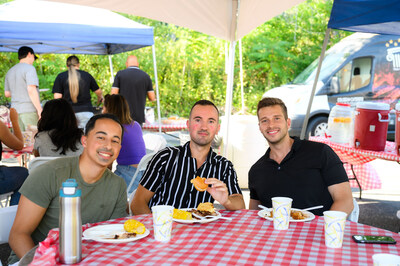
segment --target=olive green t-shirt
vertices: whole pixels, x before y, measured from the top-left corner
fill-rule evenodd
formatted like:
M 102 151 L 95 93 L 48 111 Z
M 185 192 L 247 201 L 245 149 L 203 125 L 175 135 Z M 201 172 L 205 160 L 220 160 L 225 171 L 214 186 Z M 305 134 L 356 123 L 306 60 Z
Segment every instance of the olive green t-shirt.
M 46 208 L 46 212 L 38 226 L 32 234 L 32 238 L 35 244 L 44 240 L 51 229 L 59 227 L 59 191 L 63 182 L 70 178 L 75 178 L 82 191 L 81 198 L 81 212 L 82 224 L 93 223 L 126 216 L 127 203 L 126 184 L 124 180 L 107 169 L 106 170 L 100 180 L 95 183 L 91 184 L 84 182 L 79 169 L 79 157 L 65 157 L 50 161 L 32 170 L 19 192 L 31 201 L 40 206 Z

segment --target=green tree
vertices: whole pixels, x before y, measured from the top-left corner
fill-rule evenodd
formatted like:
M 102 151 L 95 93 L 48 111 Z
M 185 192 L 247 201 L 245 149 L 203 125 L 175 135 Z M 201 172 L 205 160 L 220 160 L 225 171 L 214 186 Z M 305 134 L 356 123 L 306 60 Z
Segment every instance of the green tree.
M 243 38 L 243 59 L 245 102 L 249 112 L 255 114 L 256 104 L 266 90 L 289 82 L 319 56 L 333 0 L 308 0 L 263 24 Z M 191 30 L 165 23 L 131 15 L 121 14 L 140 23 L 154 27 L 156 53 L 161 109 L 161 116 L 167 116 L 176 115 L 187 116 L 193 103 L 201 98 L 210 99 L 223 110 L 225 102 L 226 81 L 225 64 L 225 51 L 226 41 Z M 41 92 L 41 100 L 53 99 L 51 91 L 56 76 L 61 72 L 66 70 L 66 58 L 70 55 L 50 54 L 43 54 L 34 64 L 37 70 L 41 89 L 48 88 L 47 92 Z M 98 55 L 78 55 L 82 69 L 92 74 L 105 94 L 109 93 L 112 85 L 112 78 L 109 66 L 108 56 Z M 154 73 L 151 47 L 146 47 L 134 51 L 113 55 L 114 75 L 117 71 L 125 69 L 125 62 L 128 54 L 134 54 L 139 58 L 140 68 L 148 73 L 154 79 Z M 16 53 L 0 53 L 0 101 L 5 103 L 4 92 L 4 78 L 7 71 L 18 62 Z M 233 97 L 233 110 L 241 110 L 241 99 L 239 73 L 239 59 L 237 50 L 235 62 L 235 73 Z M 349 34 L 340 31 L 332 31 L 330 46 Z M 155 103 L 148 103 L 148 106 L 155 107 Z

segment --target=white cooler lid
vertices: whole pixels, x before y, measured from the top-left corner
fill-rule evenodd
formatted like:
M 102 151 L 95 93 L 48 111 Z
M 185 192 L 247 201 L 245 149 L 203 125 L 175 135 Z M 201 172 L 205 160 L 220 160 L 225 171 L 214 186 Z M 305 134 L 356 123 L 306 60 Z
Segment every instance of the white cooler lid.
M 356 104 L 356 108 L 368 109 L 373 110 L 388 110 L 390 109 L 390 105 L 385 103 L 373 102 L 359 102 Z

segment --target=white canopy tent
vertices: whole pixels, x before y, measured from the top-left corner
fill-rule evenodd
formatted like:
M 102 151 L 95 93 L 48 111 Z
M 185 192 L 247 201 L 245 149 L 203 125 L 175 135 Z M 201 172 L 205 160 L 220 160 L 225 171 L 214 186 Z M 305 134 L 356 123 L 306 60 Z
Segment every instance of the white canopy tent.
M 106 9 L 45 1 L 17 0 L 0 5 L 0 52 L 17 52 L 19 48 L 24 45 L 32 47 L 36 53 L 41 54 L 86 54 L 109 55 L 111 77 L 114 77 L 111 55 L 137 49 L 148 46 L 152 46 L 157 99 L 159 98 L 153 28 L 139 23 Z M 158 113 L 160 108 L 159 100 L 157 101 Z
M 224 142 L 224 156 L 226 153 L 226 149 L 228 145 L 228 131 L 232 105 L 233 82 L 235 50 L 236 42 L 252 30 L 268 20 L 301 2 L 305 0 L 194 0 L 91 0 L 50 0 L 57 2 L 65 2 L 89 6 L 99 7 L 111 10 L 149 18 L 185 27 L 226 40 L 230 42 L 229 53 L 229 68 L 227 82 L 225 110 L 226 110 L 226 118 Z

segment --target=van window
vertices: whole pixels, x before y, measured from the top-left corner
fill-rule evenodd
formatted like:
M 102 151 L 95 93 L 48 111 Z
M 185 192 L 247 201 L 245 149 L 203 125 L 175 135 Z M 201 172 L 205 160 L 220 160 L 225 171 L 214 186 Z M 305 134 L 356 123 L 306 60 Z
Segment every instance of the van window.
M 340 70 L 335 74 L 336 79 L 337 77 L 339 88 L 339 92 L 342 93 L 353 91 L 366 86 L 370 83 L 371 77 L 372 57 L 363 57 L 361 58 L 357 58 L 347 64 Z

